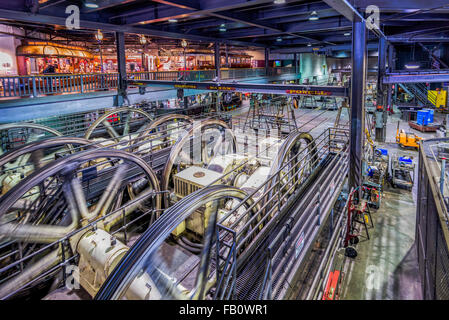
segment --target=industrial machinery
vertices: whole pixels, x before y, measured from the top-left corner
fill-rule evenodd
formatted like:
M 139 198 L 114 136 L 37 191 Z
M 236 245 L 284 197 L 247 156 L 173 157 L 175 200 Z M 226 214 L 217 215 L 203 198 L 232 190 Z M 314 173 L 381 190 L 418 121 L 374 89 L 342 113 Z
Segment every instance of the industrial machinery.
M 138 111 L 117 109 L 101 115 L 85 133 L 83 137 L 60 137 L 28 142 L 0 156 L 2 191 L 0 199 L 0 299 L 10 299 L 32 295 L 40 298 L 52 296 L 52 289 L 65 283 L 68 276 L 78 277 L 82 288 L 91 296 L 100 299 L 159 299 L 164 298 L 227 299 L 231 298 L 250 299 L 283 298 L 294 294 L 285 284 L 293 282 L 336 203 L 347 174 L 349 134 L 344 128 L 328 129 L 316 137 L 293 129 L 286 137 L 274 130 L 242 130 L 210 116 L 197 121 L 185 115 L 171 114 L 153 120 Z M 308 290 L 316 290 L 318 281 Z
M 414 177 L 415 165 L 413 162 L 413 157 L 407 156 L 396 155 L 392 158 L 391 171 L 392 185 L 396 188 L 398 187 L 408 189 L 406 190 L 411 190 L 414 184 Z
M 424 139 L 420 137 L 413 133 L 406 133 L 404 129 L 399 130 L 399 126 L 400 122 L 398 121 L 397 131 L 396 136 L 396 142 L 400 147 L 407 148 L 419 148 L 419 141 Z

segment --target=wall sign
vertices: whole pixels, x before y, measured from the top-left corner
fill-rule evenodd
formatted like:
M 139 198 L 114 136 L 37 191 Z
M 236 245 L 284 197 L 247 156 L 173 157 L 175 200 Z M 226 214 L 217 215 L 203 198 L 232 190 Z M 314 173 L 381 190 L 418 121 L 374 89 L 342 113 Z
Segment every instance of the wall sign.
M 331 96 L 332 94 L 333 93 L 321 90 L 286 90 L 287 95 L 288 94 L 301 95 L 314 95 L 327 96 Z

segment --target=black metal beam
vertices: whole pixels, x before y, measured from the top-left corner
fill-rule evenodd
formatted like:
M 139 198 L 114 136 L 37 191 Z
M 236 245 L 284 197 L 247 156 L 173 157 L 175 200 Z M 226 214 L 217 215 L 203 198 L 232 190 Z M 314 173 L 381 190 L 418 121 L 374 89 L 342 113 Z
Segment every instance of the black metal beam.
M 383 81 L 385 84 L 408 83 L 430 83 L 445 82 L 449 82 L 449 70 L 427 70 L 429 71 L 405 72 L 407 71 L 401 72 L 389 73 L 384 76 Z
M 310 47 L 306 46 L 302 47 L 286 48 L 272 49 L 271 52 L 274 53 L 286 53 L 284 54 L 293 53 L 307 53 L 318 52 L 341 51 L 351 51 L 352 49 L 352 45 L 350 44 L 340 44 L 342 45 L 329 46 L 319 47 L 319 50 L 315 50 L 313 45 Z M 374 42 L 372 42 L 368 43 L 367 48 L 368 51 L 373 51 L 378 49 L 378 41 Z
M 375 113 L 376 117 L 375 140 L 378 142 L 385 142 L 386 134 L 386 124 L 387 116 L 385 102 L 385 88 L 382 81 L 384 74 L 385 76 L 386 68 L 387 44 L 385 38 L 381 37 L 379 40 L 378 59 L 378 71 L 377 88 L 376 109 Z
M 220 48 L 220 44 L 219 42 L 215 42 L 214 47 L 214 54 L 215 68 L 217 77 L 217 81 L 221 79 L 221 61 Z
M 104 31 L 130 33 L 174 39 L 185 39 L 197 41 L 213 42 L 218 41 L 232 45 L 240 46 L 261 47 L 265 47 L 264 45 L 254 42 L 249 43 L 247 42 L 230 40 L 189 34 L 183 34 L 152 29 L 148 28 L 119 25 L 87 20 L 81 20 L 80 24 L 83 28 L 95 30 L 100 29 Z M 65 26 L 66 21 L 65 17 L 43 15 L 37 14 L 32 15 L 22 11 L 17 11 L 4 9 L 0 9 L 0 19 L 20 21 L 27 23 L 38 23 L 43 24 Z
M 126 97 L 127 93 L 126 94 L 127 84 L 126 65 L 125 38 L 123 32 L 116 32 L 116 42 L 117 60 L 117 64 L 119 76 L 118 85 L 118 93 L 122 98 Z M 119 101 L 118 105 L 120 106 L 122 101 Z
M 364 98 L 366 74 L 366 31 L 365 20 L 353 21 L 352 42 L 352 66 L 351 89 L 351 98 L 350 102 L 351 106 L 350 135 L 350 156 L 349 187 L 361 187 L 362 183 L 362 167 L 363 145 L 363 140 L 365 129 L 365 117 Z
M 165 86 L 168 88 L 183 89 L 204 90 L 226 92 L 241 92 L 275 94 L 291 95 L 296 96 L 302 95 L 315 96 L 324 96 L 347 97 L 349 96 L 349 88 L 341 86 L 326 86 L 304 85 L 280 84 L 260 84 L 224 81 L 217 81 L 219 82 L 209 81 L 198 82 L 192 81 L 178 81 L 156 80 L 128 80 L 128 85 L 143 87 L 159 86 L 157 87 Z

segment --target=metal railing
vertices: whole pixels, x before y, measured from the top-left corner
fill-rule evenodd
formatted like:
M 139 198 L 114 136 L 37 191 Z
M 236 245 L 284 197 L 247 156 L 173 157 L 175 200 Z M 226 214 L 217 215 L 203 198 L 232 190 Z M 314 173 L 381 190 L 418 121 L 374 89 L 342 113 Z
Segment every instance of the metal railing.
M 438 138 L 436 139 L 431 139 L 421 142 L 419 157 L 417 208 L 415 243 L 417 253 L 419 269 L 423 298 L 427 300 L 445 300 L 449 299 L 449 283 L 448 279 L 449 267 L 449 238 L 448 187 L 443 177 L 448 177 L 444 174 L 447 168 L 444 168 L 443 176 L 441 170 L 443 161 L 441 159 L 446 158 L 449 153 L 448 138 Z
M 255 68 L 251 69 L 222 69 L 221 72 L 221 79 L 234 79 L 249 78 L 262 76 L 266 76 L 266 69 L 264 68 Z
M 29 97 L 36 97 L 49 95 L 75 93 L 82 93 L 106 90 L 114 90 L 118 88 L 119 77 L 119 73 L 93 73 L 91 74 L 63 74 L 41 75 L 19 76 L 6 76 L 0 77 L 0 98 Z M 216 76 L 216 70 L 200 70 L 196 71 L 171 71 L 149 72 L 137 72 L 127 73 L 128 79 L 139 80 L 169 80 L 204 81 L 213 80 Z M 221 79 L 236 79 L 266 76 L 265 68 L 252 68 L 250 69 L 223 69 L 221 72 Z M 289 68 L 270 68 L 267 75 L 276 75 L 293 73 L 295 69 Z

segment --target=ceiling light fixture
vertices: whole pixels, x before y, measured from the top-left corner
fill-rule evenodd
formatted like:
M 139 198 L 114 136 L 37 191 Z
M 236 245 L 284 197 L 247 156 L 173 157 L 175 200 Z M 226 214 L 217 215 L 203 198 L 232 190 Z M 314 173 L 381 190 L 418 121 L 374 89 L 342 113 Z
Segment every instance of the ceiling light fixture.
M 414 61 L 411 61 L 405 64 L 406 69 L 417 69 L 421 66 L 420 65 L 419 63 Z
M 222 32 L 226 32 L 227 30 L 225 26 L 225 24 L 221 24 L 219 28 L 219 31 Z
M 96 34 L 95 35 L 96 40 L 100 41 L 103 40 L 103 35 L 100 29 L 98 29 Z
M 316 11 L 314 11 L 310 14 L 309 19 L 311 21 L 315 21 L 319 19 L 319 16 L 318 16 Z
M 420 65 L 417 61 L 416 62 L 414 57 L 415 49 L 415 43 L 413 46 L 411 61 L 406 63 L 405 66 L 406 69 L 417 69 L 421 66 Z
M 284 0 L 274 0 L 274 4 L 283 4 L 287 1 Z
M 281 42 L 282 41 L 282 37 L 278 37 L 276 40 L 277 42 Z
M 99 6 L 96 2 L 95 0 L 85 0 L 84 2 L 84 6 L 88 8 L 98 8 Z
M 344 32 L 344 36 L 349 36 L 352 34 L 350 32 L 346 32 L 345 34 Z
M 168 22 L 171 23 L 176 23 L 179 21 L 176 19 L 169 19 Z
M 308 43 L 307 46 L 310 47 L 313 45 L 310 43 Z
M 140 39 L 139 40 L 142 45 L 145 45 L 147 42 L 147 40 L 145 36 L 144 35 L 140 35 Z

